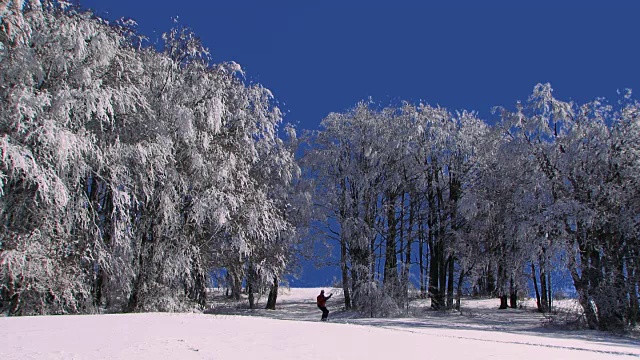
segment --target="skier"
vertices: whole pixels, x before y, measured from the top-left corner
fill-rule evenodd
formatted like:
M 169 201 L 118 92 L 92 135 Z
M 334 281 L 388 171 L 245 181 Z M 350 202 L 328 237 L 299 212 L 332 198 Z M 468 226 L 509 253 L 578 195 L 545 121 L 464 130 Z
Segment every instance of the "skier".
M 327 321 L 329 313 L 329 311 L 326 307 L 325 305 L 327 300 L 331 298 L 333 294 L 329 294 L 329 296 L 325 298 L 324 291 L 325 290 L 321 290 L 320 295 L 317 296 L 317 304 L 318 308 L 322 311 L 322 314 L 321 321 Z

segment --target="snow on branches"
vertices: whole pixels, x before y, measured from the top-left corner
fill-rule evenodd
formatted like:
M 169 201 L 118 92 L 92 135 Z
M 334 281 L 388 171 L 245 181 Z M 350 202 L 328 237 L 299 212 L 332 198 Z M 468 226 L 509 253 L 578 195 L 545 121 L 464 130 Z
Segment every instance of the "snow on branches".
M 0 167 L 2 235 L 0 242 L 0 307 L 11 315 L 108 311 L 177 310 L 205 305 L 209 271 L 238 263 L 264 274 L 265 284 L 284 273 L 292 256 L 292 243 L 296 229 L 288 219 L 289 189 L 299 172 L 290 148 L 276 135 L 282 119 L 269 91 L 259 86 L 247 86 L 234 74 L 242 69 L 236 64 L 211 64 L 208 52 L 195 35 L 182 27 L 164 34 L 165 52 L 141 46 L 130 23 L 111 25 L 100 18 L 46 1 L 42 3 L 9 2 L 6 9 L 1 7 L 0 94 L 2 99 L 0 127 Z

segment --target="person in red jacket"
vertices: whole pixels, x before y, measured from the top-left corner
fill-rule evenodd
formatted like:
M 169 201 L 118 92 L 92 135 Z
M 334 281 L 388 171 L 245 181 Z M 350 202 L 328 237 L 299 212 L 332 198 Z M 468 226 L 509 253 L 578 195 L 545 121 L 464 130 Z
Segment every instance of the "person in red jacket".
M 320 295 L 317 296 L 317 304 L 318 308 L 322 311 L 322 314 L 321 321 L 326 321 L 328 317 L 329 313 L 329 311 L 326 307 L 326 301 L 331 298 L 333 294 L 329 294 L 327 298 L 324 294 L 324 290 L 321 290 Z

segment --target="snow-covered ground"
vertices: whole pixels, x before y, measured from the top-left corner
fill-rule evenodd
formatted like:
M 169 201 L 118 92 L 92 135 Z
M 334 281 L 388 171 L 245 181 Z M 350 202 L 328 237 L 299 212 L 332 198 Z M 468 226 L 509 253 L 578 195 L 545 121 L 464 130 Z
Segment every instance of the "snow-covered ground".
M 537 313 L 524 309 L 498 311 L 495 300 L 466 301 L 461 313 L 436 313 L 418 303 L 409 306 L 410 317 L 363 319 L 352 313 L 340 310 L 339 289 L 333 289 L 337 296 L 328 301 L 331 322 L 319 323 L 320 312 L 313 301 L 320 288 L 307 289 L 283 289 L 276 311 L 242 309 L 223 302 L 214 303 L 210 314 L 173 314 L 161 313 L 73 316 L 56 316 L 0 318 L 0 359 L 277 359 L 395 359 L 404 358 L 451 359 L 581 359 L 609 359 L 640 358 L 640 340 L 592 331 L 568 331 L 546 326 L 548 319 Z

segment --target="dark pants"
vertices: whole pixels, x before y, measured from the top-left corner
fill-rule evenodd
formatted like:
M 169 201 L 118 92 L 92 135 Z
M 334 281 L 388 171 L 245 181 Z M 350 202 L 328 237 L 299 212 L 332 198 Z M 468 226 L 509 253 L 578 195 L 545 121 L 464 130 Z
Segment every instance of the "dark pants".
M 324 306 L 318 306 L 318 308 L 322 311 L 322 315 L 321 319 L 322 321 L 326 321 L 328 317 L 329 313 L 329 310 Z

